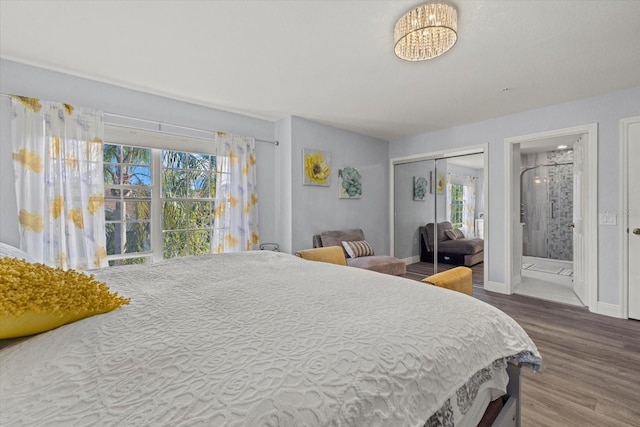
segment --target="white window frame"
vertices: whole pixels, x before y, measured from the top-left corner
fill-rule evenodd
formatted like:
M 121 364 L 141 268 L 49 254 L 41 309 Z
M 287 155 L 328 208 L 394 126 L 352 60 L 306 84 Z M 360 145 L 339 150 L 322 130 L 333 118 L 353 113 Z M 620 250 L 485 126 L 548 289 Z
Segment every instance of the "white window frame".
M 126 237 L 126 224 L 131 221 L 125 221 L 126 211 L 126 200 L 133 202 L 149 201 L 151 212 L 153 213 L 152 199 L 153 197 L 153 176 L 152 179 L 152 186 L 140 186 L 122 185 L 122 183 L 108 185 L 109 188 L 114 188 L 120 190 L 120 195 L 118 202 L 123 206 L 120 221 L 106 221 L 106 223 L 111 223 L 120 222 L 122 225 L 121 231 Z M 107 261 L 140 258 L 149 259 L 153 254 L 153 249 L 151 246 L 149 251 L 142 252 L 126 253 L 113 254 L 107 256 Z M 150 197 L 132 198 L 125 198 L 122 196 L 122 192 L 127 189 L 137 189 L 151 190 Z M 153 241 L 152 226 L 153 222 L 153 218 L 150 217 L 148 221 L 136 221 L 139 222 L 148 222 L 150 225 L 150 237 L 152 243 Z M 153 172 L 152 162 L 147 165 L 135 165 L 133 166 L 147 167 Z M 111 143 L 111 145 L 117 145 L 123 147 L 126 145 Z M 121 166 L 125 164 L 118 161 L 117 164 Z M 110 200 L 110 197 L 105 197 L 106 200 Z M 150 149 L 152 156 L 154 150 Z M 127 147 L 133 147 L 135 146 L 127 145 Z M 144 147 L 135 147 L 138 148 L 146 148 Z M 106 182 L 104 187 L 107 187 Z
M 216 151 L 215 136 L 212 132 L 197 132 L 199 135 L 179 135 L 158 130 L 144 129 L 105 122 L 105 134 L 104 143 L 130 146 L 144 148 L 151 148 L 151 172 L 152 176 L 151 193 L 151 244 L 152 252 L 112 255 L 108 256 L 108 260 L 139 258 L 150 258 L 154 263 L 163 260 L 162 205 L 161 185 L 162 181 L 162 150 L 171 150 L 183 152 L 217 155 Z

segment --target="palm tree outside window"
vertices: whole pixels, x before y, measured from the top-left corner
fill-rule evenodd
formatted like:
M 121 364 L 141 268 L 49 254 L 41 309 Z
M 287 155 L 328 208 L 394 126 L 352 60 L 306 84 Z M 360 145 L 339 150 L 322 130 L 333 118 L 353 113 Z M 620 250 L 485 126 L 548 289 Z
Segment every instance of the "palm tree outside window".
M 114 144 L 104 144 L 105 211 L 107 246 L 107 258 L 110 265 L 136 264 L 150 262 L 153 257 L 153 239 L 162 239 L 162 258 L 170 258 L 178 256 L 199 255 L 213 253 L 211 244 L 214 220 L 216 177 L 216 155 L 146 148 Z M 152 225 L 152 197 L 160 197 L 161 227 Z M 153 185 L 153 154 L 161 156 L 160 185 Z M 160 230 L 160 234 L 154 233 L 154 229 Z

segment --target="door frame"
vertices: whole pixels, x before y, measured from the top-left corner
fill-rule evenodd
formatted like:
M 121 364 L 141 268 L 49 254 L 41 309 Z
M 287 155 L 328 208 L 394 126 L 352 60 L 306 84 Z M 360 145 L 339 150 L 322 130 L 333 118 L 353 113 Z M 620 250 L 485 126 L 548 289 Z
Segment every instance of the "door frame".
M 505 194 L 505 216 L 507 225 L 505 234 L 506 260 L 506 290 L 508 294 L 512 294 L 517 283 L 513 283 L 514 274 L 513 267 L 515 246 L 514 241 L 515 234 L 514 223 L 515 222 L 513 188 L 520 183 L 513 182 L 514 171 L 513 158 L 514 145 L 543 139 L 579 134 L 588 134 L 587 151 L 588 162 L 585 183 L 587 187 L 587 193 L 585 227 L 586 261 L 585 266 L 586 270 L 584 276 L 587 280 L 587 299 L 589 311 L 598 312 L 598 200 L 598 189 L 597 185 L 598 173 L 598 123 L 585 125 L 508 138 L 505 139 L 505 181 L 506 185 Z
M 629 168 L 628 156 L 629 150 L 629 135 L 628 133 L 630 125 L 640 123 L 640 116 L 636 116 L 620 120 L 620 151 L 619 163 L 620 167 L 619 182 L 619 211 L 617 215 L 620 219 L 618 226 L 619 230 L 620 254 L 620 263 L 619 267 L 620 287 L 619 291 L 621 296 L 620 311 L 619 316 L 622 318 L 628 318 L 629 310 L 629 265 L 628 261 L 629 253 L 629 208 L 628 192 L 629 188 L 628 176 Z
M 483 191 L 483 197 L 485 213 L 484 218 L 484 256 L 483 263 L 484 287 L 487 287 L 488 279 L 489 251 L 488 238 L 490 231 L 490 215 L 486 215 L 489 205 L 489 144 L 485 143 L 452 149 L 425 153 L 395 158 L 391 158 L 389 162 L 390 167 L 389 180 L 390 178 L 389 195 L 389 219 L 390 241 L 390 255 L 394 257 L 395 245 L 395 171 L 394 167 L 399 164 L 429 160 L 436 160 L 465 155 L 476 154 L 482 153 L 484 157 L 483 180 L 484 180 Z

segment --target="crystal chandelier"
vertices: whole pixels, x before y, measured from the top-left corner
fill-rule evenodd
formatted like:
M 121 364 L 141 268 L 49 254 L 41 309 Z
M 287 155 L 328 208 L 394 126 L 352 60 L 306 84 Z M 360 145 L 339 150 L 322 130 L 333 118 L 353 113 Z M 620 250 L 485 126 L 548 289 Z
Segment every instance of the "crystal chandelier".
M 406 13 L 397 21 L 394 31 L 394 51 L 399 58 L 409 61 L 421 61 L 436 57 L 448 51 L 457 42 L 457 11 L 452 5 L 439 3 L 427 3 L 419 6 Z

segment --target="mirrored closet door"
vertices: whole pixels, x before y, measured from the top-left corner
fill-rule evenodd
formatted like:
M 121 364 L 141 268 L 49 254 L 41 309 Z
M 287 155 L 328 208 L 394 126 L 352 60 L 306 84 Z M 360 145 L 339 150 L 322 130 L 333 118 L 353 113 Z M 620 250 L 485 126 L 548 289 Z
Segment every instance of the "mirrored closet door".
M 408 264 L 423 262 L 425 268 L 433 267 L 433 273 L 459 265 L 474 266 L 483 263 L 484 240 L 476 240 L 484 238 L 484 153 L 406 161 L 394 163 L 394 256 L 406 260 Z
M 403 163 L 394 165 L 394 256 L 401 259 L 410 259 L 414 262 L 419 261 L 418 257 L 427 257 L 426 249 L 431 248 L 426 243 L 423 235 L 426 224 L 435 220 L 435 212 L 434 208 L 436 196 L 433 178 L 435 174 L 435 160 L 431 159 Z

